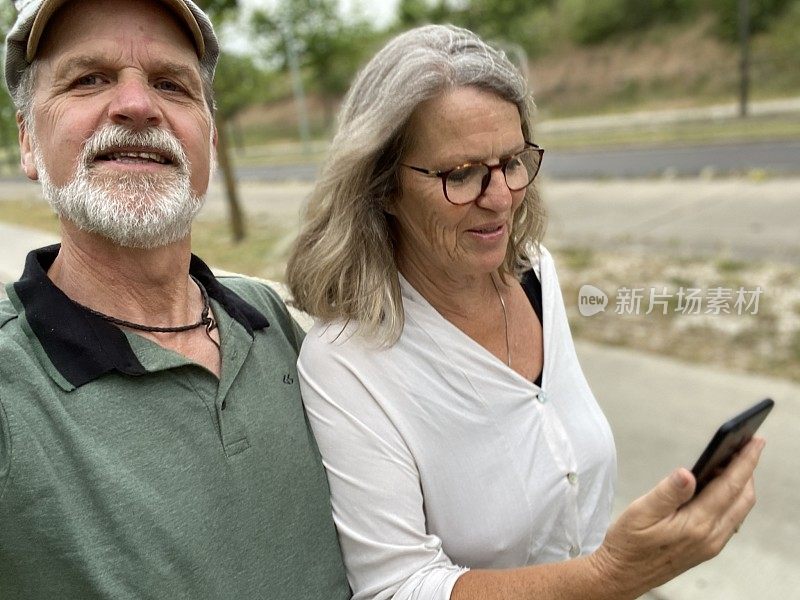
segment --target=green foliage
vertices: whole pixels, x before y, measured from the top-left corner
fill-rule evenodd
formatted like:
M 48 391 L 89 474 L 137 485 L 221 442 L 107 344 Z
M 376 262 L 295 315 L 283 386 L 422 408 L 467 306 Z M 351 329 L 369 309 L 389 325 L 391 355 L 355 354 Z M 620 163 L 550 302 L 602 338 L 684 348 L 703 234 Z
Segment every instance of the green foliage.
M 223 21 L 233 17 L 237 14 L 239 9 L 238 0 L 195 0 L 198 5 L 203 9 L 215 25 L 219 25 Z
M 764 42 L 764 50 L 773 57 L 774 61 L 781 64 L 785 68 L 797 68 L 800 51 L 800 0 L 796 0 L 786 8 L 785 12 L 780 19 L 775 19 L 771 34 Z
M 752 34 L 764 31 L 784 13 L 791 4 L 798 4 L 790 0 L 749 0 L 750 30 Z M 710 0 L 708 3 L 718 18 L 718 34 L 724 39 L 731 41 L 737 41 L 739 34 L 739 0 Z
M 5 152 L 7 158 L 8 166 L 15 169 L 18 157 L 18 140 L 16 120 L 16 109 L 7 91 L 4 80 L 1 92 L 0 90 L 0 146 Z M 0 3 L 0 30 L 7 32 L 16 17 L 16 13 L 11 2 Z M 2 57 L 4 65 L 4 53 Z
M 632 31 L 660 22 L 671 22 L 693 16 L 704 4 L 699 0 L 467 0 L 463 2 L 440 0 L 433 2 L 422 0 L 401 0 L 398 9 L 398 23 L 403 29 L 427 22 L 450 22 L 471 29 L 486 39 L 501 40 L 518 44 L 530 52 L 538 53 L 559 46 L 558 42 L 567 38 L 579 44 L 594 44 L 620 33 Z
M 397 9 L 397 20 L 399 25 L 403 28 L 411 27 L 429 22 L 429 18 L 430 8 L 424 0 L 400 0 Z
M 280 69 L 287 70 L 289 59 L 289 43 L 291 42 L 307 80 L 307 86 L 318 93 L 324 100 L 329 119 L 332 114 L 332 102 L 345 92 L 360 64 L 372 53 L 377 37 L 372 27 L 364 21 L 345 22 L 338 13 L 336 0 L 281 0 L 274 10 L 255 12 L 253 20 L 254 37 L 261 43 L 261 53 L 265 60 L 277 62 Z
M 580 44 L 594 44 L 610 38 L 617 34 L 629 32 L 652 26 L 654 24 L 684 20 L 694 15 L 703 7 L 703 3 L 696 0 L 558 0 L 557 11 L 566 22 L 569 36 L 572 40 Z
M 265 99 L 276 75 L 266 72 L 258 67 L 253 57 L 236 55 L 225 52 L 221 54 L 216 73 L 214 86 L 218 112 L 224 120 L 229 120 L 246 107 Z
M 501 2 L 494 0 L 472 0 L 466 9 L 456 18 L 460 24 L 491 40 L 504 40 L 514 43 L 530 46 L 528 42 L 531 31 L 531 22 L 534 15 L 550 8 L 553 3 L 548 0 L 508 0 Z
M 223 50 L 220 54 L 214 82 L 214 90 L 218 113 L 221 121 L 226 122 L 236 116 L 241 110 L 264 99 L 273 77 L 261 68 L 252 56 L 235 55 Z M 198 0 L 198 4 L 208 14 L 218 31 L 226 21 L 232 21 L 238 17 L 240 8 L 237 0 Z
M 397 21 L 400 29 L 405 29 L 428 23 L 443 23 L 447 22 L 467 26 L 463 21 L 463 17 L 471 8 L 471 3 L 467 2 L 465 8 L 460 9 L 452 8 L 446 0 L 438 0 L 434 2 L 423 0 L 400 0 L 397 10 Z
M 616 31 L 622 29 L 627 18 L 624 0 L 559 0 L 559 11 L 565 20 L 570 37 L 575 41 L 582 44 L 599 42 L 604 40 Z

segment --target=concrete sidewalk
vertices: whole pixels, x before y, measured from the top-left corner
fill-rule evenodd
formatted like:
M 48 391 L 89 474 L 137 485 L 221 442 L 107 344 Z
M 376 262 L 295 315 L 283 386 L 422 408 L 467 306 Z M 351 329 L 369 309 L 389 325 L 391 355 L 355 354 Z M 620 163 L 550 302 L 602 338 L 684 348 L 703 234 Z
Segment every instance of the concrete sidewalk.
M 796 552 L 800 536 L 800 385 L 782 380 L 723 371 L 702 365 L 692 365 L 642 352 L 578 342 L 578 351 L 586 376 L 614 431 L 618 454 L 619 475 L 616 498 L 617 512 L 645 492 L 677 466 L 691 467 L 718 426 L 736 413 L 763 398 L 770 397 L 776 401 L 775 409 L 759 432 L 768 440 L 757 474 L 757 504 L 739 532 L 718 557 L 688 572 L 651 593 L 649 597 L 673 600 L 786 600 L 800 597 L 800 558 Z
M 800 586 L 800 561 L 796 548 L 800 535 L 800 392 L 800 386 L 786 381 L 717 370 L 700 365 L 692 365 L 639 352 L 579 342 L 578 350 L 589 381 L 614 430 L 618 450 L 619 474 L 616 508 L 618 512 L 678 465 L 691 466 L 718 425 L 743 408 L 766 396 L 775 398 L 776 408 L 761 430 L 768 443 L 758 474 L 758 504 L 742 528 L 721 555 L 647 595 L 652 600 L 783 600 L 797 597 Z M 0 281 L 14 281 L 21 272 L 25 254 L 29 249 L 54 242 L 54 236 L 0 223 Z
M 6 283 L 18 279 L 22 272 L 26 255 L 30 249 L 49 245 L 57 242 L 58 238 L 51 234 L 14 225 L 0 223 L 0 284 Z M 4 297 L 5 293 L 0 285 L 0 296 Z

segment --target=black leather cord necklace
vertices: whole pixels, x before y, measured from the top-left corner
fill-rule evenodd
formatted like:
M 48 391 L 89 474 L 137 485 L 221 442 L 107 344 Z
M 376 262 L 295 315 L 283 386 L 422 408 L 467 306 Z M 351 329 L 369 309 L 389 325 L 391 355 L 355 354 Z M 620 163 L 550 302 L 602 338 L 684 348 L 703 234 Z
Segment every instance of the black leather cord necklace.
M 208 295 L 203 285 L 193 276 L 190 277 L 196 284 L 200 290 L 202 298 L 203 304 L 202 312 L 198 321 L 192 324 L 177 326 L 152 326 L 140 324 L 110 316 L 85 306 L 73 300 L 72 302 L 89 313 L 116 325 L 147 332 L 156 333 L 176 333 L 188 331 L 204 326 L 206 333 L 213 343 L 219 348 L 219 344 L 210 333 L 217 328 L 217 323 L 210 311 L 210 304 Z

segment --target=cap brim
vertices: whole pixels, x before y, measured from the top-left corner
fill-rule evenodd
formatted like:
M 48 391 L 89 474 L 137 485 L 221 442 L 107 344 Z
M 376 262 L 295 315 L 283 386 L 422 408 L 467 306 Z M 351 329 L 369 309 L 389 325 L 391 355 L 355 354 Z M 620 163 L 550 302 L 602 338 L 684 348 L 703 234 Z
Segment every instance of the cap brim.
M 43 0 L 29 33 L 26 50 L 26 60 L 31 63 L 36 54 L 41 37 L 50 19 L 58 9 L 70 0 Z M 199 58 L 202 59 L 205 53 L 205 44 L 203 34 L 195 17 L 184 1 L 180 0 L 159 0 L 173 10 L 183 21 L 191 32 Z

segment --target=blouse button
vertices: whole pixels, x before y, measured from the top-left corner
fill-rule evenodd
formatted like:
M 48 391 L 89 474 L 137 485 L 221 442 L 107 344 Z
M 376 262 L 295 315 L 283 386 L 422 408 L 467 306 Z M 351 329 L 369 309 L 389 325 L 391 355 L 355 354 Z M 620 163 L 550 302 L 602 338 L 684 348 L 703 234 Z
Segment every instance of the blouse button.
M 569 472 L 567 475 L 567 479 L 568 481 L 571 485 L 575 485 L 578 481 L 578 477 L 577 473 L 573 472 Z
M 569 547 L 569 554 L 570 558 L 575 558 L 579 556 L 580 554 L 580 550 L 579 546 L 573 545 Z
M 547 402 L 547 394 L 542 390 L 537 393 L 536 398 L 541 404 L 543 404 Z

